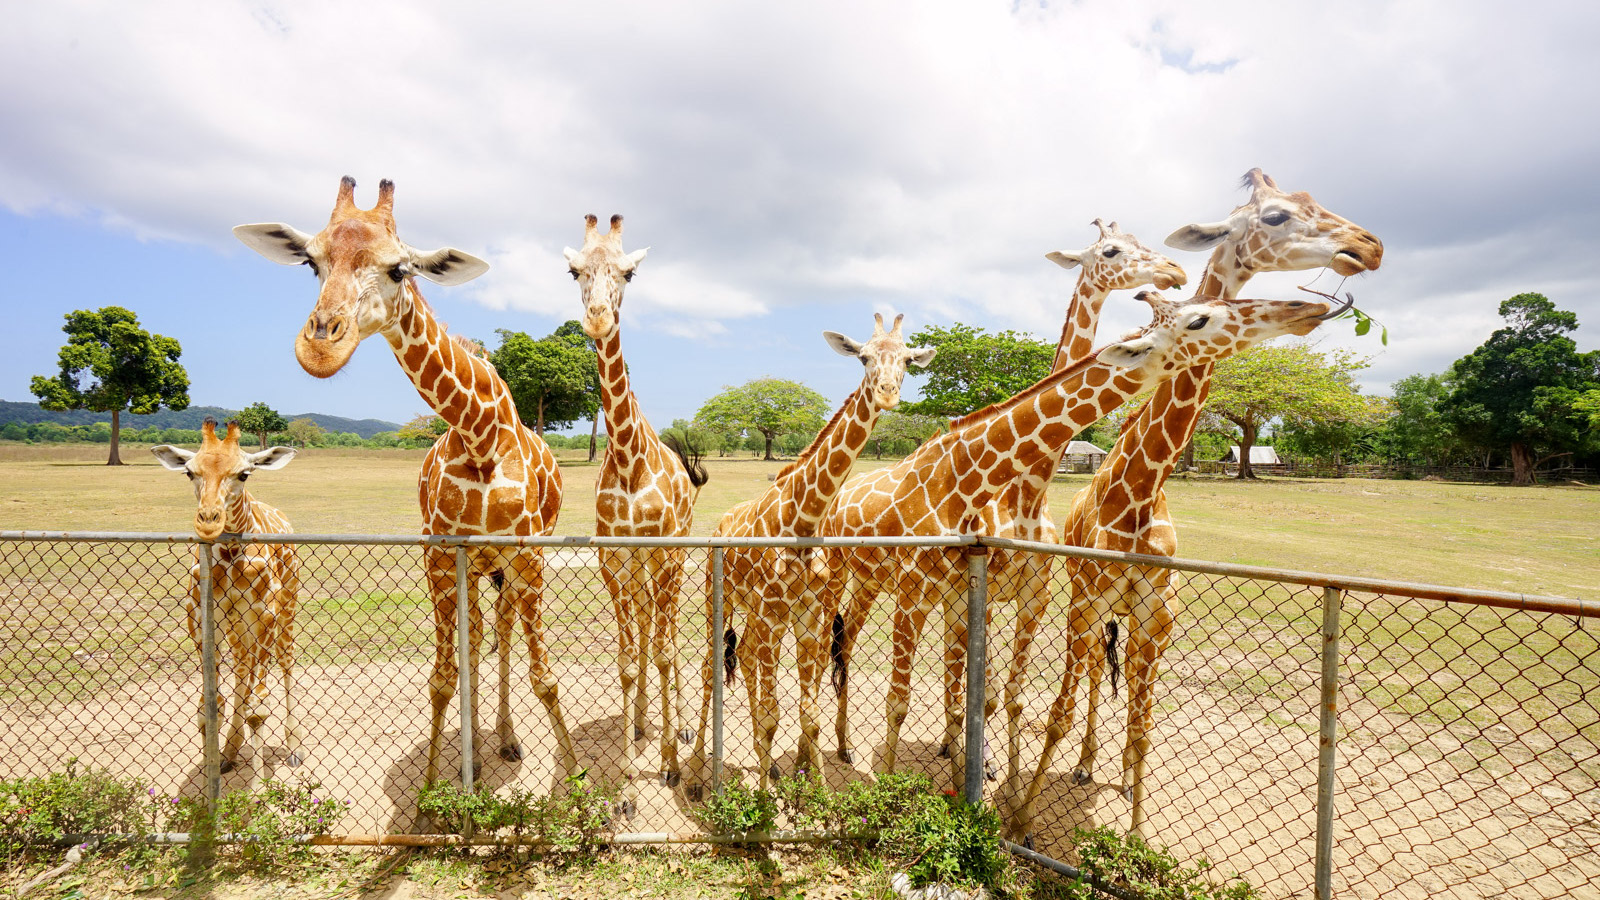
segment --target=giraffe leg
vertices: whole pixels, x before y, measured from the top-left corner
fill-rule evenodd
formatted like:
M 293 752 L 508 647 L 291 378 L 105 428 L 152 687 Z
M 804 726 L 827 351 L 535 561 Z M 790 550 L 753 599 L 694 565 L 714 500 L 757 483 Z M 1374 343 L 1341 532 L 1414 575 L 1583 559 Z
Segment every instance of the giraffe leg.
M 828 618 L 820 597 L 820 585 L 807 581 L 800 584 L 792 595 L 800 605 L 795 626 L 800 696 L 799 713 L 801 732 L 796 761 L 796 771 L 821 778 L 824 773 L 819 744 L 820 728 L 817 698 L 825 665 L 825 641 L 828 635 L 826 625 Z
M 194 646 L 196 658 L 203 661 L 202 639 L 200 631 L 200 609 L 199 566 L 195 565 L 191 570 L 192 577 L 188 599 L 185 605 L 185 621 L 187 632 Z M 206 729 L 206 710 L 203 690 L 197 701 L 196 714 L 196 727 L 203 737 Z
M 946 720 L 938 757 L 952 761 L 952 785 L 959 791 L 964 779 L 965 727 L 965 675 L 968 629 L 967 621 L 969 604 L 967 594 L 950 584 L 951 592 L 942 597 L 944 677 L 943 691 Z
M 448 706 L 457 689 L 458 667 L 456 651 L 457 613 L 456 581 L 453 554 L 428 550 L 425 561 L 435 628 L 435 659 L 428 683 L 431 712 L 429 746 L 424 783 L 432 784 L 438 779 L 438 763 L 443 741 L 443 725 Z
M 710 712 L 714 687 L 711 679 L 721 676 L 714 668 L 714 646 L 711 642 L 722 640 L 722 636 L 711 632 L 711 624 L 713 619 L 712 594 L 713 589 L 711 567 L 707 564 L 704 597 L 704 621 L 708 638 L 702 669 L 702 703 L 691 756 L 693 768 L 692 783 L 685 789 L 689 800 L 696 802 L 703 796 L 704 786 L 709 779 L 710 762 L 705 746 L 709 729 Z
M 511 567 L 516 573 L 516 577 L 508 580 L 508 586 L 515 587 L 514 604 L 519 613 L 527 637 L 530 663 L 529 681 L 536 697 L 544 704 L 562 761 L 557 780 L 563 781 L 579 770 L 573 744 L 560 708 L 558 686 L 547 657 L 542 616 L 543 562 L 542 550 L 534 549 L 521 552 L 513 558 Z
M 747 690 L 750 700 L 753 736 L 760 774 L 760 789 L 769 790 L 771 780 L 780 776 L 773 758 L 772 748 L 778 723 L 777 703 L 775 693 L 776 655 L 783 636 L 783 627 L 773 614 L 771 598 L 766 590 L 757 600 L 759 613 L 749 617 L 744 645 L 748 648 L 746 656 L 753 664 L 746 678 Z
M 631 549 L 602 548 L 601 553 L 602 578 L 612 598 L 614 617 L 617 624 L 617 664 L 622 703 L 622 750 L 624 757 L 624 781 L 621 796 L 621 810 L 624 817 L 631 817 L 636 809 L 639 792 L 638 782 L 643 770 L 637 743 L 644 733 L 636 709 L 636 700 L 642 689 L 640 682 L 642 638 L 640 633 L 643 626 L 638 605 L 637 560 Z
M 1096 624 L 1102 619 L 1094 602 L 1078 602 L 1071 611 L 1070 624 L 1073 634 L 1067 657 L 1067 667 L 1060 690 L 1050 710 L 1045 741 L 1034 773 L 1012 822 L 1013 835 L 1030 836 L 1038 801 L 1057 746 L 1071 728 L 1075 713 L 1076 687 L 1085 677 L 1095 642 L 1092 633 Z
M 298 590 L 298 575 L 295 569 L 295 560 L 290 551 L 281 549 L 283 574 L 276 598 L 277 616 L 276 655 L 283 683 L 285 747 L 288 753 L 287 763 L 292 769 L 304 763 L 303 736 L 300 730 L 294 696 L 293 672 L 295 656 L 295 636 Z
M 916 645 L 935 599 L 924 584 L 901 585 L 893 618 L 893 667 L 886 705 L 887 721 L 884 751 L 880 768 L 886 772 L 895 771 L 900 733 L 909 708 L 911 668 L 915 658 Z
M 1043 584 L 1035 586 L 1017 599 L 1019 605 L 1015 627 L 1012 658 L 1004 693 L 1004 702 L 1007 719 L 1007 759 L 1006 776 L 1001 798 L 1002 809 L 1009 819 L 1019 812 L 1022 798 L 1021 733 L 1023 706 L 1022 699 L 1032 655 L 1032 646 L 1040 620 L 1050 601 L 1048 570 L 1045 570 Z
M 682 781 L 678 752 L 679 694 L 676 688 L 679 679 L 677 645 L 677 599 L 682 575 L 681 552 L 668 548 L 658 548 L 652 552 L 659 568 L 653 579 L 651 608 L 655 617 L 652 629 L 651 655 L 657 671 L 661 709 L 661 722 L 659 736 L 660 772 L 663 784 L 674 788 Z
M 1150 606 L 1136 612 L 1143 613 L 1135 624 L 1131 623 L 1127 650 L 1129 703 L 1128 712 L 1128 729 L 1123 758 L 1124 791 L 1132 806 L 1130 833 L 1143 837 L 1146 823 L 1145 805 L 1146 789 L 1144 780 L 1151 741 L 1150 736 L 1154 715 L 1154 688 L 1159 672 L 1160 659 L 1171 639 L 1175 605 L 1165 601 L 1173 593 L 1169 582 L 1160 594 L 1148 598 Z
M 1091 781 L 1099 749 L 1099 725 L 1102 679 L 1106 678 L 1107 658 L 1104 646 L 1095 634 L 1089 639 L 1088 664 L 1084 678 L 1087 686 L 1087 695 L 1084 708 L 1085 724 L 1079 758 L 1071 777 L 1073 784 L 1086 784 Z M 1113 620 L 1108 616 L 1102 624 Z
M 239 751 L 243 742 L 246 711 L 252 697 L 251 673 L 255 666 L 255 616 L 252 610 L 241 610 L 225 599 L 224 604 L 223 627 L 233 658 L 233 673 L 232 698 L 227 727 L 222 746 L 223 769 L 230 771 L 237 766 Z
M 496 734 L 499 758 L 514 763 L 524 757 L 515 727 L 511 704 L 512 671 L 511 666 L 512 644 L 517 617 L 512 599 L 505 589 L 505 580 L 502 572 L 496 592 L 494 628 L 496 639 L 497 671 L 498 682 L 497 691 Z M 477 602 L 474 596 L 473 607 L 477 609 Z
M 877 585 L 855 580 L 850 583 L 850 605 L 842 612 L 841 631 L 834 636 L 832 652 L 835 669 L 834 685 L 837 693 L 836 734 L 838 759 L 847 764 L 854 764 L 854 754 L 849 733 L 849 662 L 852 658 L 854 645 L 871 611 L 873 602 L 878 591 Z

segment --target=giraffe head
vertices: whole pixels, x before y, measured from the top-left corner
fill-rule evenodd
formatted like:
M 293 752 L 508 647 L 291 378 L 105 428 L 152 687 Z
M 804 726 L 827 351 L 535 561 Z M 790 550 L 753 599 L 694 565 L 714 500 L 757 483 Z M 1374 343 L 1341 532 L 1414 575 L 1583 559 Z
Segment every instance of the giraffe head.
M 1330 267 L 1343 277 L 1380 268 L 1383 252 L 1382 242 L 1365 229 L 1321 207 L 1307 192 L 1286 193 L 1278 188 L 1274 180 L 1256 167 L 1244 176 L 1243 185 L 1251 190 L 1251 197 L 1226 219 L 1215 223 L 1186 225 L 1166 237 L 1167 246 L 1192 251 L 1213 250 L 1209 273 L 1218 283 L 1201 285 L 1206 293 L 1231 293 L 1256 273 Z
M 598 218 L 591 214 L 586 217 L 585 241 L 581 250 L 564 248 L 563 253 L 568 263 L 571 275 L 579 283 L 584 310 L 582 325 L 584 331 L 592 339 L 598 340 L 610 336 L 618 328 L 625 284 L 631 280 L 638 265 L 648 253 L 648 247 L 628 254 L 622 250 L 621 239 L 623 219 L 621 215 L 612 215 L 608 232 L 602 234 L 597 230 Z
M 1201 298 L 1171 303 L 1157 292 L 1146 290 L 1134 296 L 1152 307 L 1152 321 L 1146 326 L 1096 353 L 1097 360 L 1128 369 L 1145 368 L 1158 381 L 1185 369 L 1210 364 L 1272 338 L 1287 335 L 1305 336 L 1327 319 L 1345 312 L 1349 304 L 1338 306 L 1323 302 Z
M 243 224 L 232 229 L 241 241 L 268 259 L 286 265 L 306 264 L 319 279 L 320 293 L 308 321 L 296 338 L 296 355 L 304 370 L 317 377 L 328 378 L 344 366 L 361 340 L 394 327 L 404 303 L 403 294 L 416 274 L 443 285 L 461 284 L 488 270 L 486 261 L 449 247 L 431 251 L 418 251 L 398 240 L 393 213 L 394 182 L 381 180 L 377 206 L 361 211 L 354 203 L 355 179 L 343 177 L 329 224 L 315 235 L 308 235 L 284 223 Z
M 224 439 L 217 438 L 215 418 L 207 417 L 203 425 L 201 445 L 199 451 L 190 451 L 170 445 L 153 446 L 151 451 L 165 468 L 185 473 L 193 485 L 198 503 L 195 519 L 195 534 L 204 541 L 215 541 L 223 532 L 228 504 L 244 490 L 244 483 L 255 470 L 275 470 L 285 467 L 297 453 L 293 448 L 277 446 L 257 452 L 244 451 L 239 445 L 240 429 L 236 422 L 228 422 Z
M 823 332 L 824 338 L 839 354 L 859 358 L 865 368 L 863 387 L 868 399 L 879 412 L 891 410 L 898 404 L 901 385 L 909 365 L 927 366 L 936 354 L 937 348 L 909 348 L 905 345 L 901 330 L 903 315 L 897 315 L 892 328 L 885 330 L 882 314 L 875 313 L 874 333 L 868 341 L 861 343 L 839 333 L 830 331 Z
M 1099 218 L 1092 222 L 1100 231 L 1099 238 L 1080 252 L 1054 251 L 1046 254 L 1046 258 L 1069 270 L 1082 265 L 1085 281 L 1101 291 L 1125 290 L 1151 284 L 1162 290 L 1183 286 L 1187 279 L 1184 270 L 1171 260 L 1147 247 L 1134 236 L 1120 230 L 1116 221 L 1107 226 Z

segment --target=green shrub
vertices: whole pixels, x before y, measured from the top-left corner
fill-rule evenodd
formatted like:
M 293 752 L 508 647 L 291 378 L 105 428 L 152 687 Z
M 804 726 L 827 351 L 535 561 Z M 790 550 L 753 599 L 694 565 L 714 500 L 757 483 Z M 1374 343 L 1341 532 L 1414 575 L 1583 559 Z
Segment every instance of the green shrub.
M 143 834 L 152 795 L 139 780 L 123 781 L 100 769 L 78 770 L 76 758 L 69 760 L 65 770 L 40 777 L 23 777 L 0 780 L 0 854 L 7 858 L 31 848 L 47 847 L 69 836 L 105 834 Z
M 1123 836 L 1113 828 L 1105 826 L 1091 830 L 1075 829 L 1073 841 L 1080 861 L 1079 868 L 1085 873 L 1147 900 L 1256 900 L 1260 895 L 1239 876 L 1220 884 L 1212 873 L 1212 865 L 1202 856 L 1192 869 L 1183 867 L 1166 848 L 1154 849 L 1137 836 Z M 1068 882 L 1069 896 L 1085 898 L 1100 896 L 1086 882 Z
M 527 836 L 547 842 L 553 850 L 568 852 L 591 852 L 606 841 L 617 806 L 617 789 L 604 782 L 590 783 L 586 770 L 566 779 L 564 792 L 557 796 L 536 795 L 529 791 L 513 790 L 502 796 L 487 786 L 478 784 L 472 792 L 442 781 L 425 787 L 419 798 L 420 811 L 433 817 L 440 827 L 464 836 L 508 832 L 515 837 Z
M 729 779 L 694 813 L 708 831 L 714 834 L 723 834 L 771 831 L 775 825 L 778 809 L 777 799 L 769 792 L 745 787 L 741 779 Z

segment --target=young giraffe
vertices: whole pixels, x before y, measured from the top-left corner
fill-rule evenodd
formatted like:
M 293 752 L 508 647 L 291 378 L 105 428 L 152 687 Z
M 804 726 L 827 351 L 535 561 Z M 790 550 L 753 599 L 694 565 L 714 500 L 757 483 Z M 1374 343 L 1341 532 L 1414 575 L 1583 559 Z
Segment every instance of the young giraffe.
M 1132 803 L 1131 832 L 1141 835 L 1146 821 L 1144 775 L 1153 719 L 1153 686 L 1180 607 L 1171 571 L 1066 558 L 1062 561 L 1072 583 L 1068 669 L 1049 718 L 1045 745 L 1026 793 L 1020 793 L 1021 684 L 1028 662 L 1031 637 L 1049 597 L 1043 595 L 1019 617 L 1013 666 L 1007 686 L 1008 744 L 1007 798 L 1013 834 L 1027 835 L 1056 745 L 1072 726 L 1078 682 L 1088 681 L 1084 743 L 1072 781 L 1088 782 L 1098 748 L 1099 677 L 1106 663 L 1107 646 L 1089 636 L 1115 615 L 1127 619 L 1128 726 L 1123 758 L 1123 793 Z M 1176 534 L 1162 488 L 1192 435 L 1209 389 L 1210 362 L 1186 370 L 1162 386 L 1129 422 L 1090 483 L 1077 494 L 1063 529 L 1063 542 L 1074 546 L 1167 556 L 1177 554 Z M 1221 223 L 1182 227 L 1167 239 L 1168 245 L 1189 250 L 1214 249 L 1196 294 L 1230 299 L 1257 272 L 1299 270 L 1327 266 L 1346 276 L 1379 268 L 1383 244 L 1369 232 L 1319 206 L 1307 193 L 1285 193 L 1258 168 L 1243 179 L 1252 196 Z
M 452 247 L 423 253 L 399 241 L 393 216 L 393 182 L 381 181 L 377 206 L 363 212 L 354 203 L 355 180 L 345 177 L 327 227 L 312 236 L 281 223 L 236 226 L 234 232 L 243 242 L 275 263 L 308 265 L 321 282 L 318 301 L 296 340 L 296 357 L 307 372 L 323 379 L 338 372 L 365 338 L 381 333 L 425 402 L 450 426 L 427 453 L 418 477 L 424 534 L 534 536 L 551 535 L 561 505 L 561 480 L 553 452 L 519 420 L 509 389 L 477 346 L 450 336 L 416 288 L 416 274 L 443 285 L 457 285 L 487 271 L 487 263 Z M 545 707 L 559 748 L 562 768 L 556 781 L 577 770 L 575 752 L 560 708 L 556 681 L 546 659 L 542 616 L 543 558 L 541 549 L 474 548 L 468 551 L 470 668 L 468 685 L 476 717 L 477 669 L 484 622 L 477 601 L 477 577 L 489 574 L 499 586 L 495 623 L 499 653 L 497 729 L 500 757 L 515 761 L 523 756 L 510 711 L 510 637 L 519 618 L 528 640 L 531 688 Z M 425 782 L 436 780 L 446 709 L 456 690 L 457 581 L 454 550 L 429 547 L 423 553 L 434 617 L 436 653 L 429 684 L 432 713 Z
M 790 548 L 732 548 L 724 556 L 724 595 L 731 609 L 746 614 L 743 658 L 752 660 L 754 672 L 745 676 L 762 789 L 779 775 L 771 753 L 778 722 L 776 667 L 782 642 L 791 625 L 795 631 L 799 666 L 801 738 L 796 762 L 799 770 L 821 774 L 817 696 L 825 663 L 825 628 L 834 610 L 825 604 L 823 556 Z M 880 414 L 898 405 L 900 388 L 909 365 L 926 366 L 936 355 L 936 348 L 907 348 L 902 333 L 902 315 L 886 332 L 881 314 L 876 314 L 873 336 L 862 344 L 834 331 L 823 335 L 838 354 L 859 358 L 865 369 L 861 383 L 797 460 L 779 472 L 763 496 L 737 505 L 723 515 L 713 534 L 724 537 L 808 537 L 814 534 L 867 441 Z M 709 652 L 703 670 L 704 691 L 695 757 L 702 760 L 714 673 Z
M 1108 227 L 1099 218 L 1092 222 L 1100 235 L 1080 252 L 1052 251 L 1045 257 L 1066 269 L 1080 269 L 1067 309 L 1051 371 L 1057 371 L 1089 355 L 1101 308 L 1109 292 L 1153 285 L 1160 290 L 1183 285 L 1187 277 L 1181 267 L 1113 224 Z M 983 509 L 981 534 L 1054 542 L 1057 536 L 1044 504 L 1028 498 L 1042 497 L 1059 463 L 1059 452 L 1052 458 L 1041 458 L 1039 465 L 1022 480 L 1008 485 Z M 849 707 L 848 666 L 856 637 L 864 626 L 881 585 L 864 578 L 854 579 L 846 608 L 836 629 L 834 682 L 837 690 L 836 733 L 839 759 L 848 762 L 854 759 L 848 736 Z M 1010 602 L 1048 590 L 1050 557 L 991 550 L 988 563 L 990 599 L 994 603 Z M 940 754 L 946 757 L 963 724 L 962 685 L 966 650 L 964 641 L 945 646 L 947 722 Z M 999 704 L 993 698 L 986 703 L 986 714 L 992 714 Z
M 252 759 L 261 760 L 260 738 L 265 719 L 267 666 L 275 659 L 280 667 L 284 693 L 284 732 L 289 766 L 297 767 L 303 762 L 302 741 L 293 700 L 294 625 L 299 585 L 297 560 L 291 545 L 228 544 L 215 548 L 211 575 L 213 604 L 233 658 L 233 702 L 222 750 L 222 772 L 234 770 L 246 722 L 251 728 Z M 163 444 L 149 449 L 166 469 L 184 472 L 193 485 L 198 505 L 194 532 L 202 541 L 213 542 L 223 534 L 293 534 L 293 529 L 280 511 L 253 498 L 243 485 L 252 472 L 282 469 L 297 452 L 289 447 L 273 447 L 255 453 L 241 450 L 239 425 L 228 422 L 225 439 L 217 439 L 215 418 L 205 418 L 198 452 Z M 199 562 L 191 570 L 192 583 L 186 608 L 187 628 L 198 653 L 201 648 Z M 203 735 L 205 728 L 204 699 L 196 719 Z
M 1135 335 L 1051 375 L 1006 401 L 953 422 L 951 431 L 930 441 L 904 461 L 847 483 L 822 530 L 828 536 L 936 536 L 976 534 L 983 526 L 984 509 L 1008 484 L 1040 464 L 1055 459 L 1072 436 L 1133 396 L 1189 366 L 1212 362 L 1266 339 L 1287 333 L 1309 334 L 1330 306 L 1296 301 L 1255 301 L 1168 303 L 1153 291 L 1136 295 L 1153 307 L 1153 322 Z M 896 586 L 896 605 L 893 615 L 893 671 L 887 704 L 887 729 L 882 769 L 894 770 L 900 729 L 908 710 L 911 670 L 917 639 L 934 605 L 943 604 L 947 639 L 965 644 L 966 636 L 964 591 L 965 570 L 958 550 L 864 550 L 847 555 L 847 563 L 833 568 L 835 586 L 847 574 L 872 584 Z M 963 731 L 952 740 L 956 763 L 962 759 Z M 946 695 L 960 688 L 946 684 Z
M 584 307 L 582 329 L 595 342 L 608 440 L 596 488 L 596 534 L 601 536 L 676 537 L 689 535 L 694 503 L 707 478 L 704 468 L 686 457 L 683 447 L 665 445 L 650 425 L 631 389 L 620 341 L 620 312 L 625 284 L 630 281 L 648 249 L 625 253 L 621 246 L 622 216 L 613 215 L 608 233 L 598 233 L 596 216 L 588 215 L 582 250 L 563 249 L 571 274 L 579 284 Z M 687 717 L 680 685 L 678 654 L 678 594 L 682 583 L 686 551 L 681 548 L 603 548 L 599 551 L 602 578 L 611 597 L 618 628 L 618 666 L 624 705 L 625 740 L 630 748 L 623 808 L 630 814 L 636 806 L 642 763 L 634 743 L 645 736 L 648 677 L 642 674 L 652 662 L 658 674 L 662 710 L 659 740 L 662 779 L 673 787 L 680 779 L 676 738 Z

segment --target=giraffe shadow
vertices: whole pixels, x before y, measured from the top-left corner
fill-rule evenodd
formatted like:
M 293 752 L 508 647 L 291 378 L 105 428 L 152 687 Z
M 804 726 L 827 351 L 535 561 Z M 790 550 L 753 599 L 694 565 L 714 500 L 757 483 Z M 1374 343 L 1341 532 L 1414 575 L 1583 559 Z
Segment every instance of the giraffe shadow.
M 1030 838 L 1032 849 L 1056 859 L 1063 859 L 1072 850 L 1074 833 L 1080 829 L 1087 830 L 1108 824 L 1119 832 L 1127 826 L 1128 806 L 1122 799 L 1120 784 L 1092 781 L 1082 784 L 1074 784 L 1070 772 L 1051 771 L 1046 774 L 1037 802 Z M 1021 842 L 1025 836 L 1017 835 L 1013 839 Z

